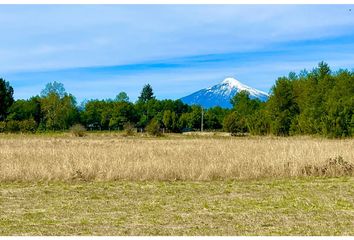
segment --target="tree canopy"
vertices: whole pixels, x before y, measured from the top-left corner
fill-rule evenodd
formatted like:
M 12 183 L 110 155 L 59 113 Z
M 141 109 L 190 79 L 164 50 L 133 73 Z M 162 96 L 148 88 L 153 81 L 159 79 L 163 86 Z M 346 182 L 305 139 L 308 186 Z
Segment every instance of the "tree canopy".
M 326 63 L 320 62 L 317 67 L 310 71 L 304 70 L 298 73 L 291 72 L 286 76 L 279 77 L 272 88 L 268 101 L 264 102 L 250 98 L 250 94 L 246 91 L 239 92 L 231 99 L 232 109 L 226 109 L 219 107 L 215 107 L 204 110 L 204 130 L 222 130 L 230 132 L 236 135 L 243 134 L 263 135 L 268 134 L 283 136 L 305 134 L 332 137 L 350 137 L 354 135 L 354 72 L 347 70 L 332 71 Z M 124 92 L 119 92 L 114 99 L 102 100 L 90 100 L 83 102 L 80 108 L 77 104 L 74 96 L 66 92 L 63 84 L 58 82 L 47 83 L 40 96 L 35 96 L 27 100 L 21 99 L 14 101 L 13 95 L 14 91 L 8 82 L 0 77 L 0 132 L 7 131 L 13 132 L 20 131 L 46 131 L 65 130 L 74 124 L 80 123 L 90 130 L 121 130 L 126 126 L 134 127 L 143 131 L 148 125 L 157 131 L 163 129 L 167 132 L 197 131 L 201 129 L 202 107 L 196 105 L 190 106 L 179 100 L 173 100 L 169 99 L 159 100 L 155 98 L 152 87 L 148 84 L 144 86 L 138 99 L 135 103 L 130 102 L 128 95 Z
M 143 88 L 139 97 L 138 101 L 142 102 L 146 102 L 155 98 L 153 93 L 152 86 L 151 88 L 150 84 L 145 84 Z
M 12 87 L 10 86 L 9 82 L 5 81 L 4 79 L 0 78 L 0 121 L 6 119 L 7 114 L 10 107 L 13 104 L 14 100 L 13 95 L 14 91 Z

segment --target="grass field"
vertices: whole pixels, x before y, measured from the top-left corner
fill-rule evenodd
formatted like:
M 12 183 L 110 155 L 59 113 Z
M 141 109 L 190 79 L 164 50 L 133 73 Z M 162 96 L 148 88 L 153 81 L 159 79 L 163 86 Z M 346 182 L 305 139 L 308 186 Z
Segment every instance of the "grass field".
M 127 137 L 115 133 L 91 134 L 83 138 L 76 138 L 62 133 L 38 135 L 0 135 L 0 235 L 354 235 L 354 139 L 334 140 L 306 137 L 279 138 L 271 137 L 186 136 L 170 135 L 161 138 Z
M 207 180 L 279 178 L 305 176 L 331 176 L 354 175 L 354 139 L 334 140 L 305 137 L 280 138 L 270 137 L 192 137 L 177 135 L 160 138 L 124 137 L 112 134 L 102 135 L 93 134 L 83 138 L 77 138 L 63 134 L 58 136 L 14 135 L 0 135 L 0 181 L 70 181 L 75 180 L 100 181 L 123 180 L 183 180 L 196 181 Z
M 188 181 L 166 182 L 151 181 L 147 182 L 120 181 L 115 182 L 63 183 L 0 183 L 0 235 L 354 235 L 354 178 L 343 177 L 328 179 L 313 178 L 284 180 L 240 181 L 222 181 L 192 182 Z

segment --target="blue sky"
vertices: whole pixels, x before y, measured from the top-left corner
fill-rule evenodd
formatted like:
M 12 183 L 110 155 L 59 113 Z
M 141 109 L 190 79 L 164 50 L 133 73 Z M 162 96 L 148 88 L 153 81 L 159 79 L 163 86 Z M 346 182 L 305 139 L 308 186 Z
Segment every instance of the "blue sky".
M 131 100 L 136 100 L 144 84 L 150 83 L 159 99 L 169 98 L 177 99 L 198 90 L 218 83 L 226 77 L 233 76 L 243 83 L 267 92 L 279 76 L 286 75 L 291 71 L 310 70 L 321 61 L 325 61 L 335 70 L 341 68 L 354 69 L 354 5 L 348 5 L 0 5 L 0 76 L 9 81 L 15 90 L 15 98 L 27 98 L 40 93 L 47 82 L 56 81 L 64 83 L 67 91 L 75 95 L 78 101 L 95 98 L 101 99 L 112 98 L 121 91 L 127 92 Z

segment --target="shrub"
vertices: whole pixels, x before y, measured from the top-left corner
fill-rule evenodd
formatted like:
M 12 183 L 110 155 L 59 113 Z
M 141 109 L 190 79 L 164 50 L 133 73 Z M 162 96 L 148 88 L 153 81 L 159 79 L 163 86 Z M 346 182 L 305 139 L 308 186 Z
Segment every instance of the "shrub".
M 42 122 L 40 122 L 37 128 L 37 132 L 40 133 L 46 132 L 45 124 Z
M 6 126 L 5 131 L 10 132 L 18 132 L 20 129 L 19 125 L 19 121 L 13 120 L 9 120 L 11 121 L 6 122 Z
M 128 122 L 124 124 L 124 132 L 126 133 L 123 133 L 127 136 L 132 136 L 134 135 L 136 131 L 133 124 L 129 122 Z
M 37 125 L 34 119 L 27 119 L 29 120 L 24 120 L 19 122 L 18 125 L 19 123 L 19 128 L 21 132 L 29 132 L 34 133 L 36 131 L 37 127 Z
M 79 124 L 77 124 L 73 125 L 70 129 L 70 133 L 71 132 L 73 136 L 78 137 L 82 137 L 86 135 L 86 129 L 83 125 Z
M 147 126 L 146 129 L 149 134 L 153 136 L 160 136 L 162 135 L 160 127 L 160 124 L 157 119 L 153 118 Z
M 307 165 L 303 167 L 302 172 L 304 175 L 317 176 L 329 176 L 334 177 L 345 176 L 349 176 L 353 175 L 354 171 L 354 165 L 344 160 L 342 156 L 337 156 L 339 157 L 329 158 L 322 166 Z
M 6 122 L 2 121 L 0 121 L 0 133 L 3 132 L 5 132 L 6 128 Z
M 232 113 L 228 115 L 224 118 L 223 125 L 224 130 L 231 133 L 231 135 L 236 135 L 239 133 L 243 134 L 243 133 L 247 132 L 247 127 L 246 123 L 245 118 L 236 112 L 232 112 Z

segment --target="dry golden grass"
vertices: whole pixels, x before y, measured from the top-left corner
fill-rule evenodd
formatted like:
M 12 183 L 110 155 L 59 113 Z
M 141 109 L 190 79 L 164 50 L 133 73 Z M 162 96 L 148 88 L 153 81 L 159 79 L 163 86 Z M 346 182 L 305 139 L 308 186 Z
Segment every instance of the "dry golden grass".
M 51 136 L 19 135 L 0 135 L 0 181 L 40 181 L 57 180 L 61 181 L 82 180 L 97 180 L 101 181 L 114 180 L 199 180 L 232 179 L 243 179 L 295 177 L 306 175 L 353 175 L 354 153 L 354 139 L 332 140 L 319 138 L 301 137 L 282 138 L 268 137 L 187 137 L 144 138 L 138 137 L 125 138 L 118 135 L 90 135 L 84 138 L 77 138 L 66 135 Z M 339 156 L 343 158 L 345 165 L 348 169 L 344 173 L 341 165 L 333 170 L 328 164 L 328 159 Z

